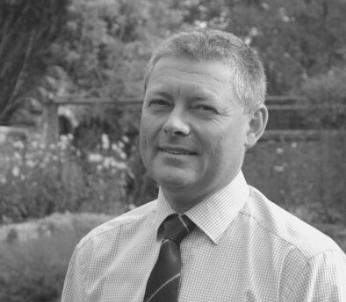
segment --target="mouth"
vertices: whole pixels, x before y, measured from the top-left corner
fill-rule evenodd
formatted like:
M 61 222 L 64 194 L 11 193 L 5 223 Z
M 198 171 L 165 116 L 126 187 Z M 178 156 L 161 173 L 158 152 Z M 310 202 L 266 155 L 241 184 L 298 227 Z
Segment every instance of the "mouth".
M 162 146 L 157 149 L 161 152 L 162 152 L 174 155 L 188 155 L 192 156 L 193 155 L 197 155 L 197 153 L 193 151 L 189 150 L 185 148 L 179 147 L 170 147 Z

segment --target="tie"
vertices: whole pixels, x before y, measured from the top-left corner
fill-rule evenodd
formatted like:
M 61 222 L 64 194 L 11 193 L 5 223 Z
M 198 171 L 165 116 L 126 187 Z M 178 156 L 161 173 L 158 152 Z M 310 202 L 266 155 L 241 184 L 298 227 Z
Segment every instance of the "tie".
M 178 302 L 178 288 L 180 280 L 181 261 L 180 248 L 180 243 L 182 239 L 187 236 L 194 226 L 193 222 L 185 215 L 181 216 L 174 214 L 167 217 L 163 224 L 163 232 L 164 236 L 157 261 L 149 277 L 144 298 L 144 302 Z

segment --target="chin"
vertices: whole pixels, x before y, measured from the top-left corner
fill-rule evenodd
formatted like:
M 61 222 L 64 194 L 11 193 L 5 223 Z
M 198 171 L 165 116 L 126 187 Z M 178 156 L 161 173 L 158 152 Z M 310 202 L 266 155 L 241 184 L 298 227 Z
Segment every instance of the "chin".
M 154 178 L 160 186 L 167 189 L 172 190 L 180 189 L 187 186 L 192 183 L 192 179 L 186 175 L 182 175 L 182 173 L 172 173 L 173 171 L 170 173 L 160 173 L 156 175 L 154 175 Z

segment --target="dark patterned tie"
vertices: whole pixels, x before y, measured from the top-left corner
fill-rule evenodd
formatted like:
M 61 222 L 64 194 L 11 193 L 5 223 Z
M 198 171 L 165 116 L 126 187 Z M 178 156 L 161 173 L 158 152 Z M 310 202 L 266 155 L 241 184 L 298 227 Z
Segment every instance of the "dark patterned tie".
M 144 302 L 178 302 L 178 290 L 180 279 L 181 264 L 180 245 L 181 240 L 193 229 L 194 225 L 192 221 L 188 217 L 183 215 L 174 214 L 167 217 L 163 224 L 163 232 L 164 236 L 157 261 L 149 277 L 144 298 Z

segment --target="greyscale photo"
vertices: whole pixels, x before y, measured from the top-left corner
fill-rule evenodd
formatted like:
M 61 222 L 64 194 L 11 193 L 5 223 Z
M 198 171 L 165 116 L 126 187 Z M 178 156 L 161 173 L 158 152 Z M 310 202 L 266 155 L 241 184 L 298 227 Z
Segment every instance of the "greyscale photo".
M 0 302 L 223 302 L 227 301 L 328 302 L 346 301 L 346 160 L 346 25 L 344 21 L 346 2 L 342 0 L 321 1 L 135 0 L 3 0 L 0 7 Z

